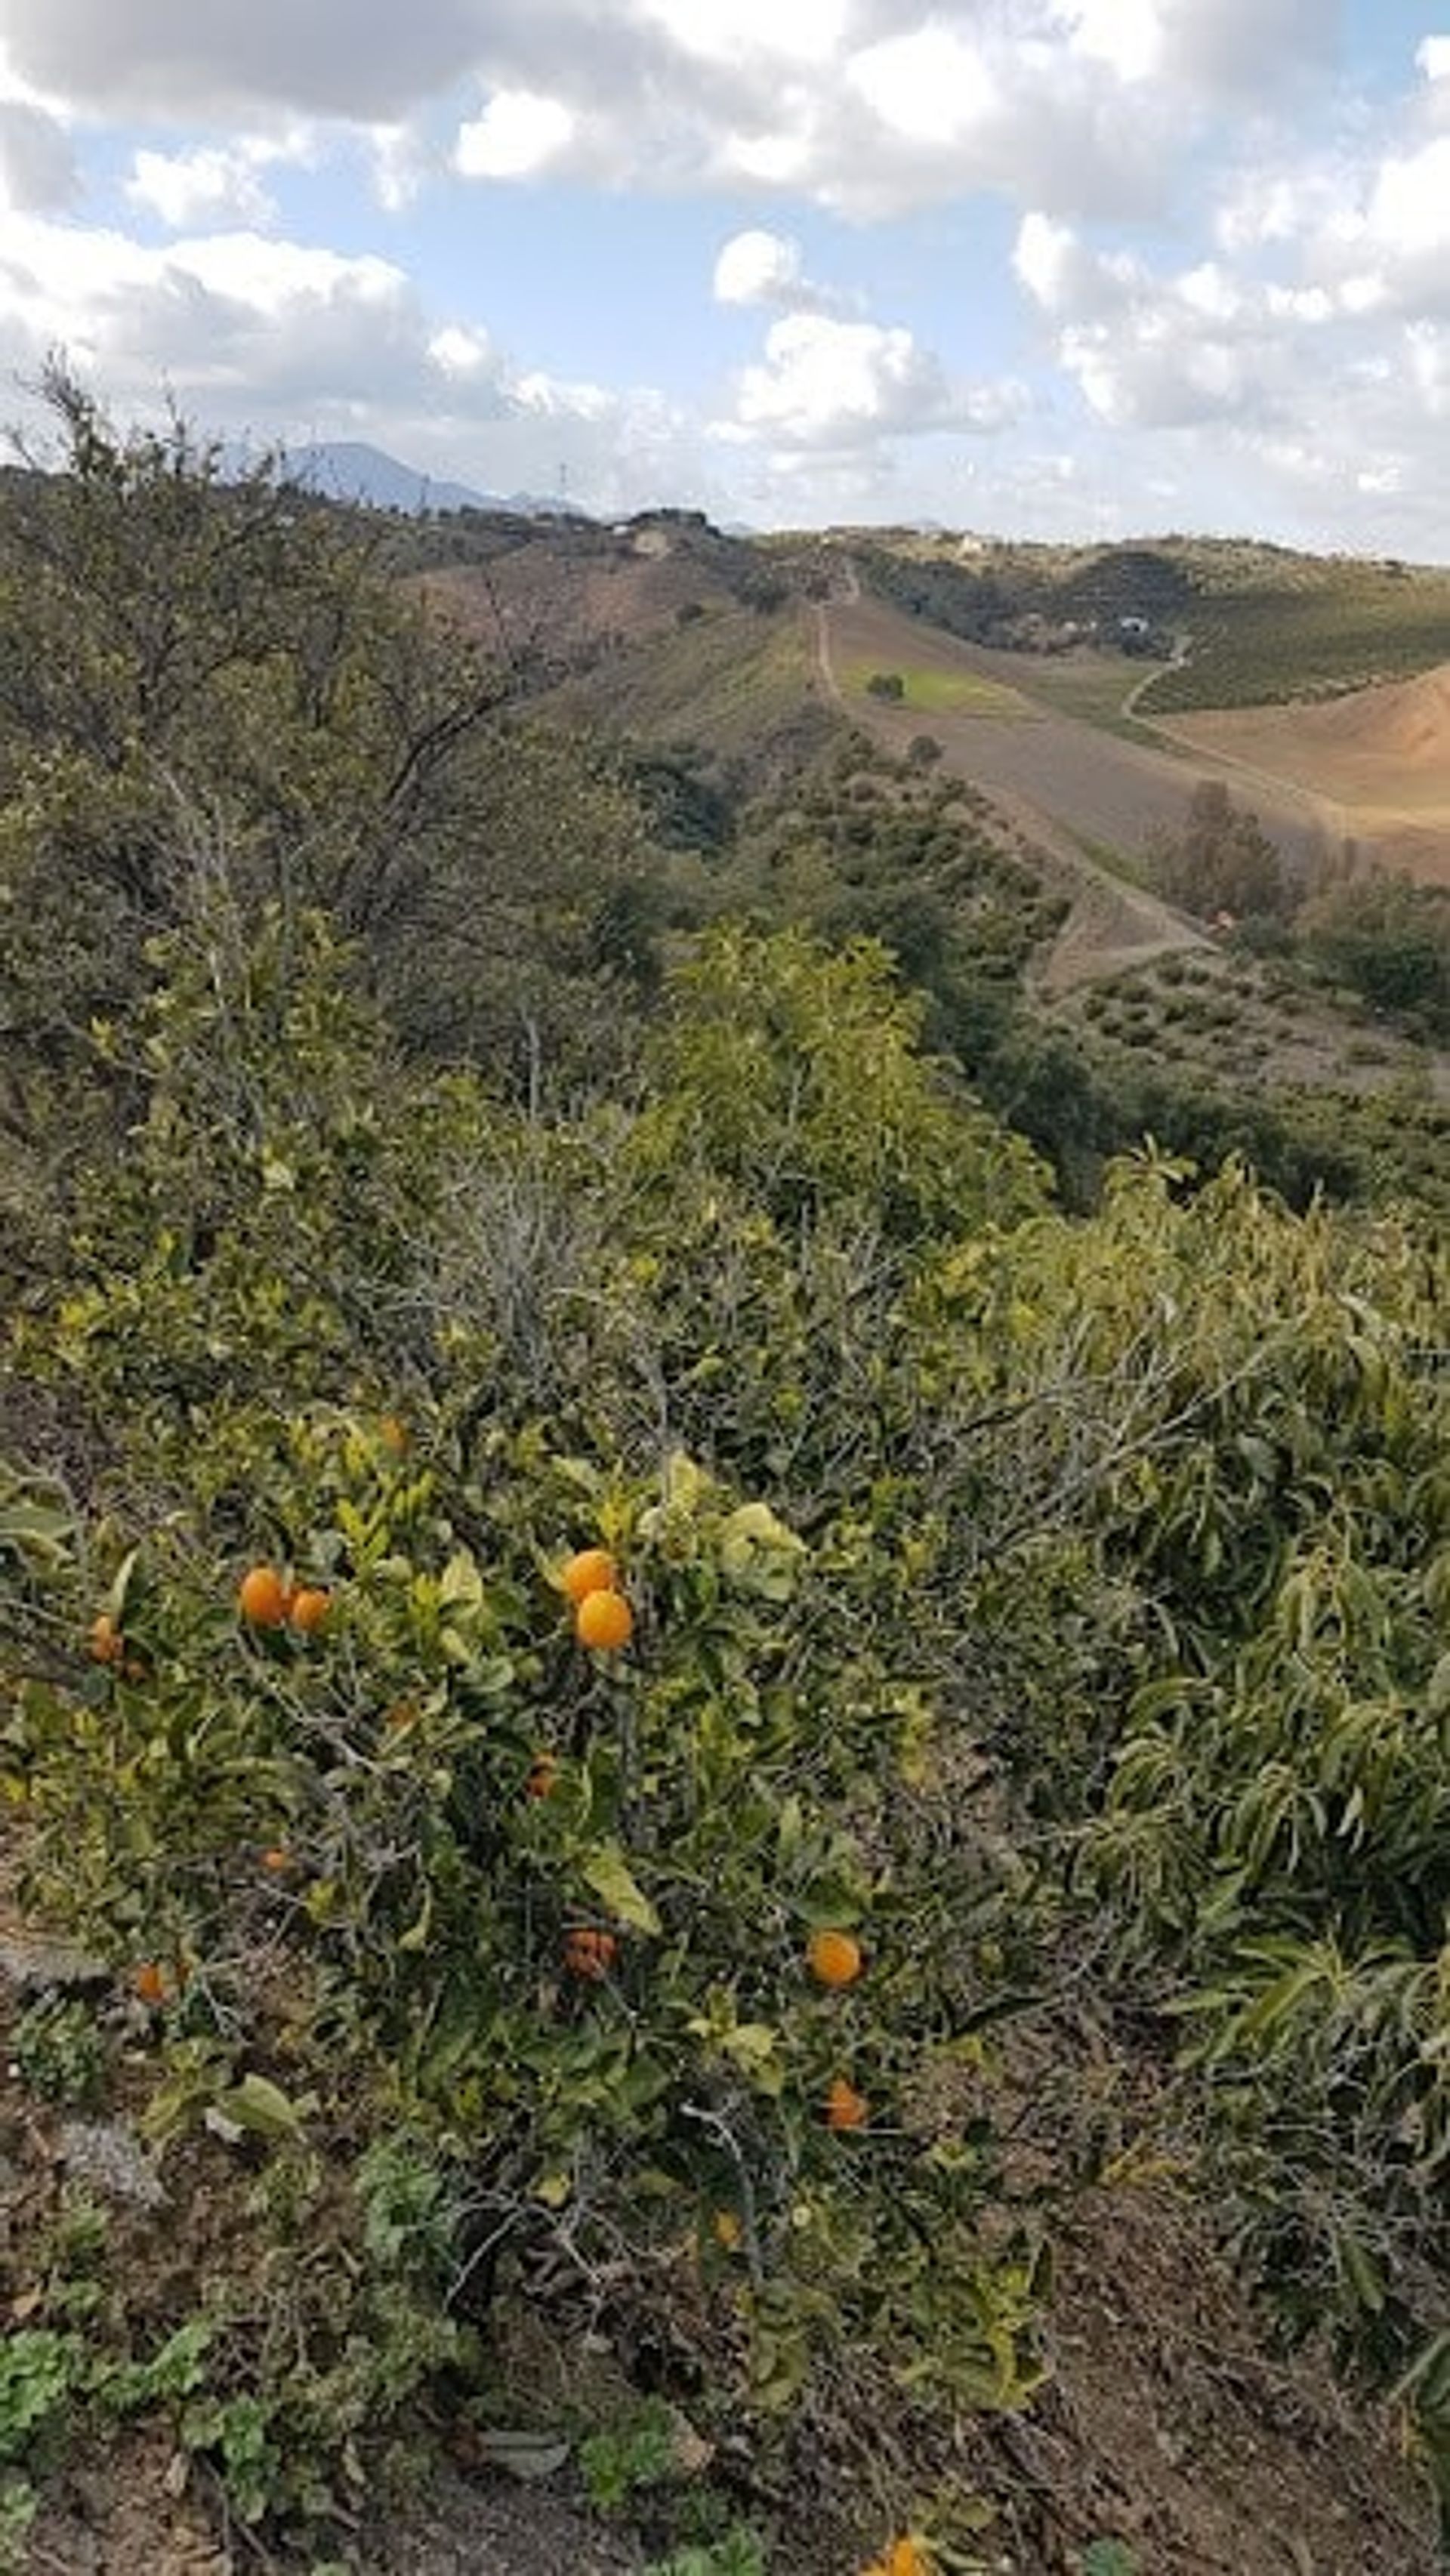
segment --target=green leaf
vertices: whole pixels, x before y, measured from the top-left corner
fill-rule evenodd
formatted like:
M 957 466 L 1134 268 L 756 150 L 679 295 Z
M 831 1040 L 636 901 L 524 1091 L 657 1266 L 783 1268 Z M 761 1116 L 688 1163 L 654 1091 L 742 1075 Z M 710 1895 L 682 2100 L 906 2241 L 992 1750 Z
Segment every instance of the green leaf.
M 451 1557 L 440 1578 L 438 1596 L 440 1609 L 452 1612 L 464 1621 L 481 1616 L 485 1600 L 484 1585 L 476 1562 L 469 1551 L 459 1550 Z
M 656 1936 L 662 1932 L 662 1924 L 654 1906 L 637 1883 L 619 1847 L 613 1844 L 603 1844 L 585 1856 L 581 1864 L 581 1873 L 587 1886 L 596 1894 L 620 1922 L 637 1931 Z
M 249 2073 L 239 2085 L 217 2097 L 213 2107 L 223 2120 L 259 2136 L 300 2138 L 302 2134 L 302 2114 L 313 2106 L 312 2096 L 297 2105 L 266 2077 Z

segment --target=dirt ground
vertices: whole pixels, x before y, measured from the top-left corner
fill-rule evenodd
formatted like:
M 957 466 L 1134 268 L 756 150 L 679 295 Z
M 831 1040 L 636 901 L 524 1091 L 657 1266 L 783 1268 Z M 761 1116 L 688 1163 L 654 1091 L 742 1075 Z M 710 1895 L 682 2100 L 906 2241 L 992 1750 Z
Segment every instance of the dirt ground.
M 1384 860 L 1429 882 L 1450 883 L 1450 664 L 1421 676 L 1318 704 L 1187 715 L 1162 728 L 1191 748 L 1230 762 L 1247 775 L 1297 785 L 1332 803 L 1347 833 Z
M 443 2472 L 424 2501 L 406 2512 L 361 2517 L 356 2534 L 338 2544 L 334 2562 L 353 2576 L 637 2576 L 645 2561 L 630 2540 L 599 2529 L 550 2492 L 501 2484 L 482 2486 Z M 218 2532 L 202 2498 L 175 2499 L 166 2492 L 166 2454 L 153 2443 L 78 2472 L 55 2497 L 32 2532 L 26 2576 L 285 2576 L 303 2576 L 318 2560 L 281 2559 L 254 2534 Z

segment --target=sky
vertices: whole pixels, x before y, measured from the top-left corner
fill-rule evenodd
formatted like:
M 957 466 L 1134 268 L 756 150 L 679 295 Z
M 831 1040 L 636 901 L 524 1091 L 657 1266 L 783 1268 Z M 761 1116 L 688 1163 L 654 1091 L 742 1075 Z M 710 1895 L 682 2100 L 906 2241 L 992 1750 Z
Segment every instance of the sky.
M 502 495 L 524 490 L 613 516 L 668 502 L 757 527 L 892 521 L 1043 538 L 1095 539 L 1168 532 L 1251 534 L 1318 549 L 1450 561 L 1450 0 L 675 0 L 0 0 L 0 420 L 27 428 L 45 355 L 60 351 L 120 420 L 151 420 L 170 398 L 203 430 L 255 442 L 367 439 L 422 471 Z

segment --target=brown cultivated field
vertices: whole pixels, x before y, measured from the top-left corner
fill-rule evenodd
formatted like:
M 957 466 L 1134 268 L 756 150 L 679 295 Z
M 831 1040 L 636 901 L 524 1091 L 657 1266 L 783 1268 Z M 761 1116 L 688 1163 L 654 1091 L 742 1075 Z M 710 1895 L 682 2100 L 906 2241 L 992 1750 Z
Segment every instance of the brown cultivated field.
M 1242 771 L 1195 744 L 1188 758 L 1167 747 L 1160 751 L 1102 730 L 1033 695 L 1033 658 L 1015 657 L 1015 690 L 1003 688 L 1005 656 L 986 653 L 883 604 L 862 598 L 822 610 L 824 650 L 847 711 L 901 748 L 915 734 L 927 730 L 940 742 L 947 765 L 1019 815 L 1031 810 L 1087 847 L 1115 853 L 1131 864 L 1152 832 L 1179 829 L 1194 786 L 1202 775 L 1224 776 L 1238 802 L 1252 804 L 1267 831 L 1293 856 L 1305 858 L 1345 836 L 1339 811 L 1302 783 L 1255 772 L 1251 788 Z M 906 693 L 900 706 L 886 706 L 866 695 L 863 676 L 876 671 L 901 673 Z M 972 683 L 996 682 L 1005 704 L 999 712 L 974 712 Z M 962 684 L 962 705 L 953 707 L 947 683 L 954 674 Z
M 1263 778 L 1298 787 L 1329 803 L 1343 818 L 1342 836 L 1352 837 L 1379 858 L 1426 881 L 1450 884 L 1450 664 L 1426 674 L 1326 702 L 1184 716 L 1164 728 L 1193 752 L 1228 762 L 1240 771 L 1246 793 Z

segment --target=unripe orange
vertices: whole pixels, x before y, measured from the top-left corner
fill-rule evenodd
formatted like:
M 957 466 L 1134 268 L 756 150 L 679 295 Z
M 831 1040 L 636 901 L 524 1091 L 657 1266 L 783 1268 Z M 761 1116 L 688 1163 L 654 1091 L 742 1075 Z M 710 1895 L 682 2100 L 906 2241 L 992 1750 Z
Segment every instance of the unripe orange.
M 850 1934 L 837 1930 L 819 1930 L 812 1934 L 807 1949 L 807 1959 L 811 1973 L 820 1984 L 832 1990 L 851 1985 L 862 1973 L 863 1959 L 859 1944 Z
M 324 1624 L 331 1607 L 331 1594 L 321 1587 L 301 1587 L 291 1598 L 288 1613 L 289 1625 L 299 1634 L 312 1635 Z
M 617 1585 L 618 1569 L 615 1558 L 603 1548 L 592 1548 L 575 1553 L 564 1565 L 560 1578 L 565 1594 L 577 1605 L 594 1591 L 612 1591 Z
M 252 1624 L 261 1627 L 281 1628 L 287 1622 L 292 1596 L 276 1568 L 270 1565 L 258 1565 L 249 1570 L 238 1589 L 238 1607 L 241 1615 Z
M 583 1646 L 600 1651 L 610 1651 L 624 1647 L 632 1637 L 634 1622 L 631 1606 L 623 1596 L 611 1590 L 601 1588 L 588 1591 L 578 1603 L 575 1620 L 576 1637 Z
M 389 1413 L 383 1417 L 379 1425 L 378 1436 L 383 1446 L 394 1456 L 403 1456 L 409 1445 L 409 1435 L 405 1425 L 398 1415 Z

